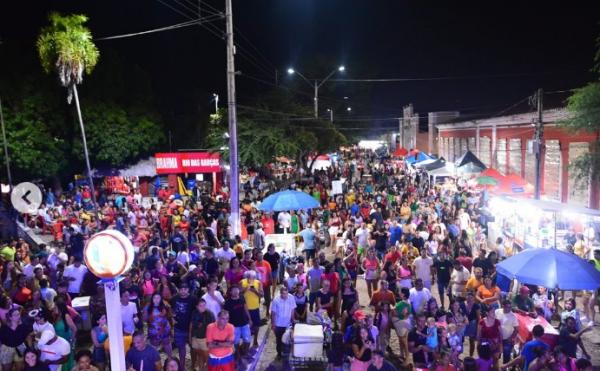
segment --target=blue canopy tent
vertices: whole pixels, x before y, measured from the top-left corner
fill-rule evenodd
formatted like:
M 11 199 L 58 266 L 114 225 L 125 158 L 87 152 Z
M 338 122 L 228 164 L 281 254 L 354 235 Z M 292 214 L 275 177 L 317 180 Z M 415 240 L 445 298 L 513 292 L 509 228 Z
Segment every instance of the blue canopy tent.
M 499 263 L 496 267 L 497 272 L 511 279 L 516 279 L 522 283 L 541 286 L 551 289 L 570 290 L 594 290 L 600 287 L 600 271 L 596 270 L 594 266 L 585 260 L 573 254 L 556 249 L 536 248 L 530 248 L 507 259 Z
M 423 152 L 418 152 L 417 154 L 407 157 L 405 160 L 406 163 L 411 165 L 417 163 L 430 159 L 432 159 L 433 158 L 429 156 Z
M 285 190 L 271 195 L 264 199 L 259 206 L 258 209 L 262 211 L 285 211 L 319 208 L 320 204 L 317 200 L 305 192 L 290 190 Z

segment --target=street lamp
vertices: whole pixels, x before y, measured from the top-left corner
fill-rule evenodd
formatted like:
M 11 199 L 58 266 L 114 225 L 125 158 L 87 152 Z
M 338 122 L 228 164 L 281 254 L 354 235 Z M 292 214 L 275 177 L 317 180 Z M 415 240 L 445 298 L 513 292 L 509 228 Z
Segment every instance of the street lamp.
M 352 110 L 352 108 L 351 107 L 347 107 L 346 110 L 347 112 L 351 112 Z
M 83 254 L 86 265 L 94 275 L 102 279 L 104 286 L 108 326 L 108 333 L 110 340 L 110 356 L 111 370 L 125 370 L 125 356 L 123 344 L 123 333 L 119 283 L 121 276 L 131 268 L 135 256 L 134 248 L 129 238 L 116 230 L 107 230 L 94 234 L 86 243 Z
M 319 87 L 329 80 L 336 72 L 345 72 L 345 66 L 341 65 L 339 67 L 333 70 L 324 78 L 320 80 L 315 79 L 313 83 L 307 78 L 302 74 L 290 66 L 287 71 L 289 75 L 297 74 L 305 81 L 314 89 L 314 117 L 318 119 L 318 93 Z
M 329 112 L 330 118 L 330 122 L 333 122 L 333 109 L 329 108 L 328 107 L 327 112 Z

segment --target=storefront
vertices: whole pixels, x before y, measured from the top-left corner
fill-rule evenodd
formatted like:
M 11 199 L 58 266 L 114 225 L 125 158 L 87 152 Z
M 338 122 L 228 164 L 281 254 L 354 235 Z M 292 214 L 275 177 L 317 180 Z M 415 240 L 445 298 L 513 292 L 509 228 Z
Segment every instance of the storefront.
M 201 152 L 176 152 L 174 153 L 155 153 L 157 175 L 161 176 L 161 185 L 167 185 L 171 191 L 178 192 L 180 187 L 178 176 L 183 177 L 183 182 L 188 189 L 195 183 L 198 182 L 209 192 L 216 192 L 223 183 L 223 173 L 219 153 Z
M 568 242 L 565 238 L 570 231 L 584 236 L 584 242 L 590 250 L 598 244 L 600 228 L 600 211 L 581 207 L 562 204 L 556 202 L 500 196 L 491 198 L 489 204 L 490 213 L 495 217 L 494 222 L 488 222 L 490 243 L 494 243 L 497 237 L 503 237 L 506 243 L 518 249 L 524 249 L 537 247 L 548 248 L 555 248 L 566 250 Z

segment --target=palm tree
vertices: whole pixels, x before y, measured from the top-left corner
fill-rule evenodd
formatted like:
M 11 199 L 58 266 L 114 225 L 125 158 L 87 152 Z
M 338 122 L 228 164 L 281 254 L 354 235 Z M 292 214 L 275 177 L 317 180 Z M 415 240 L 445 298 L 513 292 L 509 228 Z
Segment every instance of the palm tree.
M 50 25 L 43 28 L 37 40 L 36 44 L 42 67 L 48 73 L 57 72 L 61 85 L 67 88 L 68 92 L 67 99 L 69 105 L 74 97 L 81 132 L 88 179 L 91 191 L 93 207 L 97 208 L 95 190 L 91 173 L 91 169 L 84 126 L 78 96 L 77 85 L 82 83 L 84 72 L 90 74 L 97 63 L 99 58 L 99 52 L 92 40 L 92 35 L 88 28 L 84 26 L 88 19 L 86 15 L 70 15 L 64 16 L 53 11 L 49 16 Z

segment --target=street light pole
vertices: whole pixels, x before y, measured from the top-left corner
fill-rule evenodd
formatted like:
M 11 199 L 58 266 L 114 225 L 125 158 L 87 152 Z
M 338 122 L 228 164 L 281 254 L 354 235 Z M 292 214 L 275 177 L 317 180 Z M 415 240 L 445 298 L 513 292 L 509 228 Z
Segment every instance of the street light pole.
M 320 80 L 315 79 L 313 84 L 309 79 L 307 79 L 304 75 L 292 68 L 288 68 L 288 74 L 297 74 L 310 85 L 314 90 L 314 116 L 317 120 L 318 116 L 318 96 L 319 88 L 326 82 L 337 72 L 345 72 L 345 66 L 339 66 L 339 67 L 331 71 L 324 79 Z
M 230 194 L 231 222 L 233 236 L 240 235 L 241 228 L 239 214 L 239 177 L 238 158 L 237 135 L 237 118 L 236 105 L 235 82 L 235 66 L 234 62 L 235 48 L 233 36 L 232 4 L 231 0 L 225 0 L 226 33 L 227 39 L 227 71 L 228 105 L 228 124 L 230 140 L 229 142 L 230 181 Z
M 334 123 L 333 122 L 333 109 L 330 108 L 326 110 L 329 112 L 330 119 L 330 122 Z
M 538 117 L 536 121 L 535 130 L 535 140 L 534 144 L 535 154 L 535 182 L 534 195 L 535 199 L 539 200 L 541 193 L 541 176 L 542 178 L 541 170 L 541 166 L 543 151 L 543 91 L 540 87 L 536 93 L 536 100 Z
M 315 119 L 318 118 L 318 92 L 319 86 L 317 82 L 317 80 L 315 80 L 314 85 L 314 115 Z

